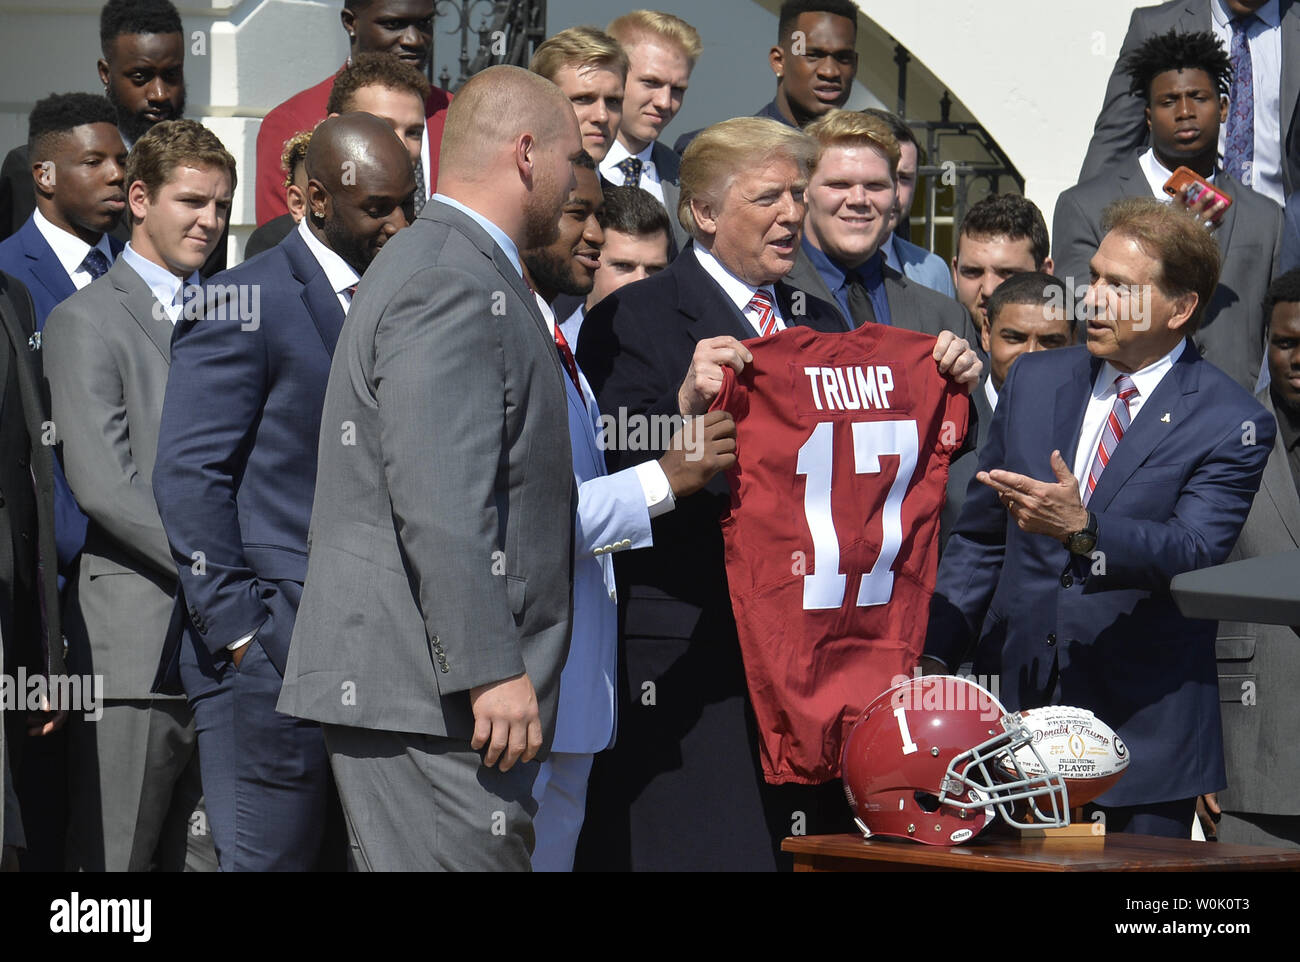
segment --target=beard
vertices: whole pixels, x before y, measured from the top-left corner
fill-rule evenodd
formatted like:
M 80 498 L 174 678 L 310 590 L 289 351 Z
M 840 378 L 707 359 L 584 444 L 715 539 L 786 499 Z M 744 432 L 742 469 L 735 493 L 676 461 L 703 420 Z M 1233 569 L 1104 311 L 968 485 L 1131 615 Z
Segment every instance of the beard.
M 537 250 L 548 247 L 558 239 L 560 213 L 564 202 L 563 194 L 557 197 L 556 182 L 545 167 L 539 167 L 533 189 L 529 194 L 524 204 L 525 224 L 525 236 L 521 247 L 526 250 Z
M 350 234 L 338 216 L 333 216 L 326 219 L 321 226 L 328 247 L 356 271 L 358 275 L 363 274 L 374 257 L 374 250 L 366 247 Z
M 582 282 L 577 279 L 572 270 L 572 262 L 570 257 L 557 253 L 549 248 L 534 250 L 526 250 L 522 258 L 535 285 L 544 295 L 549 293 L 553 297 L 560 294 L 577 296 L 589 294 L 593 285 L 592 281 Z
M 133 145 L 137 140 L 151 129 L 155 122 L 132 112 L 117 96 L 112 83 L 106 87 L 105 94 L 116 110 L 118 128 Z M 185 91 L 182 87 L 179 101 L 166 119 L 179 119 L 184 116 L 185 104 Z

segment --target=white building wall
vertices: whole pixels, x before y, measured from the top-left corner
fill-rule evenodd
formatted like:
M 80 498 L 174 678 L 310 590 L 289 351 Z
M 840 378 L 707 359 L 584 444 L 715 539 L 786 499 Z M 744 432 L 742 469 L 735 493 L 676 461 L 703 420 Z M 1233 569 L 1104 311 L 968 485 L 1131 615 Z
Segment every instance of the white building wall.
M 1074 182 L 1132 7 L 1131 0 L 856 0 L 880 31 L 865 30 L 859 42 L 862 63 L 851 106 L 896 105 L 896 75 L 890 35 L 910 50 L 907 116 L 938 120 L 938 96 L 947 88 L 955 100 L 953 119 L 974 119 L 986 127 L 1026 178 L 1026 192 L 1050 216 L 1057 194 Z M 345 37 L 338 20 L 339 0 L 178 0 L 190 44 L 187 54 L 188 115 L 211 125 L 239 161 L 240 181 L 232 214 L 232 263 L 253 227 L 254 146 L 259 119 L 278 102 L 330 74 L 346 57 Z M 0 150 L 25 141 L 27 115 L 34 101 L 53 91 L 101 90 L 96 71 L 100 2 L 80 0 L 0 0 Z M 683 132 L 731 116 L 752 113 L 772 98 L 775 84 L 765 56 L 775 37 L 777 0 L 645 0 L 694 23 L 706 44 L 682 111 L 664 135 L 671 141 Z M 584 22 L 600 25 L 634 4 L 595 0 L 549 0 L 548 32 Z M 435 71 L 446 65 L 456 74 L 457 38 L 443 35 L 436 40 Z

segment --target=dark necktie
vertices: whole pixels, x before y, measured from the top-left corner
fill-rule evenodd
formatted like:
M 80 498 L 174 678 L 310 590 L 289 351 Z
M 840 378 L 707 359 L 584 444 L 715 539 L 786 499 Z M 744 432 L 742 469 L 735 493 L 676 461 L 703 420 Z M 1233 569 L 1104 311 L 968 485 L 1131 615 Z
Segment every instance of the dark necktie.
M 97 280 L 107 272 L 110 266 L 108 259 L 99 248 L 92 247 L 87 253 L 80 266 L 90 274 L 93 280 Z
M 422 161 L 417 160 L 414 165 L 414 171 L 416 184 L 416 188 L 413 197 L 413 201 L 414 215 L 418 217 L 425 205 L 427 200 L 427 193 L 424 178 Z
M 883 274 L 881 266 L 883 255 L 878 253 L 856 269 L 846 272 L 847 300 L 854 327 L 859 327 L 866 323 L 893 324 L 883 283 Z
M 1247 186 L 1253 185 L 1254 110 L 1253 67 L 1247 32 L 1256 19 L 1254 13 L 1234 17 L 1231 21 L 1232 32 L 1230 54 L 1233 76 L 1229 94 L 1230 101 L 1225 133 L 1224 170 Z
M 624 174 L 625 180 L 623 186 L 639 186 L 639 180 L 644 165 L 642 161 L 636 157 L 629 156 L 615 165 L 620 172 Z

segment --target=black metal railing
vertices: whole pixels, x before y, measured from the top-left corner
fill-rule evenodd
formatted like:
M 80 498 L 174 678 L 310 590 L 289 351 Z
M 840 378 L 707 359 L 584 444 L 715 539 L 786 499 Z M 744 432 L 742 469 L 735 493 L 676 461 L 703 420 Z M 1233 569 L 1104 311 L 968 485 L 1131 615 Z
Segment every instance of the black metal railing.
M 546 0 L 437 0 L 435 9 L 439 20 L 454 20 L 453 24 L 445 33 L 459 36 L 459 75 L 454 79 L 445 63 L 438 75 L 437 83 L 444 88 L 455 92 L 473 75 L 489 66 L 503 64 L 527 67 L 535 49 L 545 38 Z M 433 60 L 431 56 L 429 70 L 432 81 Z

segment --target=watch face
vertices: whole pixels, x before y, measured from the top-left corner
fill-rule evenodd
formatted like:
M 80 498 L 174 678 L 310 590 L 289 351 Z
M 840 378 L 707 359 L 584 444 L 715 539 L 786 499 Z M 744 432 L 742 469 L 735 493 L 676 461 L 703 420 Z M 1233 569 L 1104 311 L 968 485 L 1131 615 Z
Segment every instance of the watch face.
M 1077 532 L 1071 536 L 1070 543 L 1070 549 L 1072 553 L 1084 555 L 1091 553 L 1096 543 L 1096 535 L 1085 530 L 1084 532 Z

